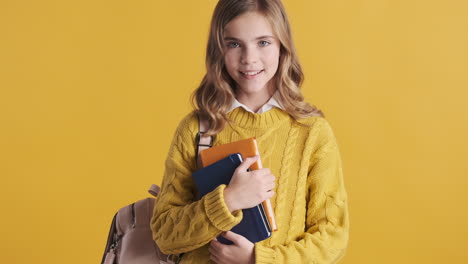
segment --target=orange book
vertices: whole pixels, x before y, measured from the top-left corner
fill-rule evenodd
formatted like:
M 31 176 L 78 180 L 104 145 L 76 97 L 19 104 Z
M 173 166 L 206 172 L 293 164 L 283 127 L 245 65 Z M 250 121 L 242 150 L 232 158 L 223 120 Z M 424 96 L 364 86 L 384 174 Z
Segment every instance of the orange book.
M 242 140 L 210 148 L 200 151 L 200 157 L 203 168 L 229 156 L 230 154 L 239 153 L 245 158 L 254 156 L 259 155 L 258 146 L 255 138 L 250 138 Z M 266 214 L 271 228 L 274 231 L 278 231 L 273 210 L 271 203 L 269 199 L 262 202 Z M 261 169 L 262 167 L 261 159 L 259 158 L 255 163 L 251 165 L 250 170 L 256 170 Z

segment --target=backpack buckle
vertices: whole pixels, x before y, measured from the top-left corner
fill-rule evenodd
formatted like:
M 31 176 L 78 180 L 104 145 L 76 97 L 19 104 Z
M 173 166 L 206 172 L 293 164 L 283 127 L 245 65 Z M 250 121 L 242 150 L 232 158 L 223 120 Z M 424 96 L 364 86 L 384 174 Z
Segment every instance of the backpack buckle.
M 215 137 L 211 136 L 210 137 L 211 140 L 210 140 L 209 144 L 202 144 L 200 139 L 202 138 L 203 134 L 205 134 L 205 132 L 198 132 L 196 136 L 196 139 L 198 146 L 212 147 L 213 145 L 214 138 Z
M 167 256 L 167 263 L 172 264 L 179 264 L 182 258 L 182 255 L 184 254 L 179 254 L 175 255 L 171 254 Z

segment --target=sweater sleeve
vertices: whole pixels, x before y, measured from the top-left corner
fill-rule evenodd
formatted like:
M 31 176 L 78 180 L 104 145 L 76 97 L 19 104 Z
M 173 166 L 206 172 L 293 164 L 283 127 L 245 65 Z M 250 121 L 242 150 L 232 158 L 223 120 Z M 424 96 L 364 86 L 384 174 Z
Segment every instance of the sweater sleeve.
M 192 179 L 192 173 L 196 168 L 196 159 L 195 136 L 198 130 L 198 121 L 196 117 L 188 115 L 179 125 L 173 138 L 165 164 L 165 170 L 161 187 L 161 191 L 157 197 L 151 221 L 151 227 L 154 239 L 161 251 L 165 254 L 178 254 L 194 250 L 210 242 L 213 238 L 237 225 L 242 219 L 242 211 L 238 210 L 231 213 L 225 203 L 224 196 L 225 185 L 220 185 L 213 191 L 207 194 L 199 200 L 195 201 L 196 188 Z
M 305 231 L 296 241 L 292 241 L 285 244 L 269 247 L 255 243 L 255 253 L 256 263 L 336 263 L 344 256 L 348 243 L 349 223 L 347 199 L 342 170 L 342 163 L 337 143 L 330 125 L 325 119 L 321 119 L 321 128 L 317 139 L 318 149 L 312 153 L 307 179 L 307 188 L 306 201 L 307 209 L 305 223 Z

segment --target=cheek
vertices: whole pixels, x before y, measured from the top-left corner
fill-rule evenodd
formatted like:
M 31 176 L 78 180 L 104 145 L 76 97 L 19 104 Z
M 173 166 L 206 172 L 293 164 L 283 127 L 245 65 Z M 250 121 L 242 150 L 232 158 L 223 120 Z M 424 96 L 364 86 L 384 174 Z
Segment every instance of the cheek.
M 232 70 L 235 66 L 236 67 L 237 62 L 235 54 L 232 52 L 230 52 L 225 55 L 224 59 L 226 67 L 228 70 Z
M 225 67 L 227 72 L 230 77 L 234 79 L 235 77 L 234 75 L 235 69 L 232 64 L 230 64 L 228 59 L 226 57 L 225 59 Z
M 279 49 L 278 51 L 274 50 L 274 51 L 268 53 L 265 58 L 267 63 L 268 63 L 268 66 L 273 69 L 277 69 L 278 68 L 279 58 Z

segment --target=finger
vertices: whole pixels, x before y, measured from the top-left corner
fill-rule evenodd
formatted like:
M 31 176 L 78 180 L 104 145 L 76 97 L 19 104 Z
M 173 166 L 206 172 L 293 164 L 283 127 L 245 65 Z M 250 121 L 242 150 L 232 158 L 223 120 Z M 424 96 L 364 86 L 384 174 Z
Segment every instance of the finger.
M 269 176 L 268 180 L 271 182 L 275 182 L 276 178 L 273 174 L 269 174 L 272 176 Z
M 271 170 L 268 168 L 262 168 L 254 171 L 256 172 L 254 173 L 258 173 L 258 175 L 266 176 L 267 175 L 271 175 Z
M 272 175 L 270 169 L 266 168 L 260 168 L 262 169 L 255 170 L 251 173 L 254 175 L 260 176 L 265 179 L 270 179 L 270 178 Z
M 241 240 L 246 238 L 244 238 L 244 237 L 231 231 L 227 231 L 222 234 L 225 238 L 231 241 L 236 245 L 238 245 Z
M 220 242 L 216 240 L 212 240 L 210 243 L 210 249 L 211 247 L 214 251 L 219 252 L 220 248 L 221 248 L 221 244 Z
M 217 264 L 221 262 L 219 262 L 219 257 L 215 256 L 217 255 L 210 254 L 210 258 L 213 262 Z
M 247 170 L 252 164 L 258 160 L 259 156 L 260 155 L 256 155 L 256 156 L 246 158 L 238 167 L 239 168 L 235 169 L 243 172 L 247 171 Z
M 264 200 L 268 199 L 271 199 L 275 194 L 276 193 L 272 190 L 268 191 L 266 193 L 266 199 Z
M 217 261 L 218 263 L 220 258 L 221 259 L 222 256 L 220 251 L 211 246 L 208 249 L 209 252 L 211 257 L 214 258 L 216 258 L 218 261 Z
M 267 185 L 267 190 L 269 191 L 274 189 L 275 187 L 275 183 L 271 183 Z

